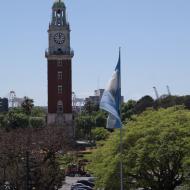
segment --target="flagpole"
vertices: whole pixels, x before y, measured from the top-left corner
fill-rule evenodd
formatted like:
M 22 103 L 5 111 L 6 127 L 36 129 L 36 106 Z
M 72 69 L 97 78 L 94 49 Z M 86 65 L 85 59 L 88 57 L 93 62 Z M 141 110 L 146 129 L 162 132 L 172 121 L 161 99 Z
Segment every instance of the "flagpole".
M 120 189 L 123 190 L 123 163 L 122 159 L 123 151 L 122 136 L 122 126 L 120 129 Z
M 123 190 L 123 157 L 122 159 L 123 155 L 123 144 L 122 140 L 123 142 L 122 137 L 122 126 L 121 124 L 120 131 L 120 190 Z M 119 61 L 121 65 L 121 47 L 119 47 Z M 119 114 L 121 118 L 121 93 L 120 95 L 120 103 Z M 120 75 L 120 80 L 119 78 L 120 82 L 120 91 L 121 89 L 121 72 Z M 121 71 L 121 68 L 120 69 Z
M 120 64 L 121 60 L 120 61 L 121 55 L 121 49 L 119 46 L 119 57 L 118 62 L 111 80 L 110 79 L 109 84 L 107 88 L 104 92 L 101 99 L 100 104 L 100 109 L 102 109 L 108 112 L 109 114 L 107 121 L 107 128 L 112 129 L 116 128 L 120 128 L 120 143 L 118 153 L 120 155 L 119 158 L 119 162 L 118 171 L 120 167 L 120 177 L 118 176 L 120 179 L 120 190 L 123 190 L 123 159 L 123 147 L 122 132 L 121 113 L 121 68 Z

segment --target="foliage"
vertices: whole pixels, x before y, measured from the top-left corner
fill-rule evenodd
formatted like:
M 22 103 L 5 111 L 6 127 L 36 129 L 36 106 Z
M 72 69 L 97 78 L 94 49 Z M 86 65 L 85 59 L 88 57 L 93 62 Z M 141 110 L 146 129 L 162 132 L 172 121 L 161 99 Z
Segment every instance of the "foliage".
M 134 188 L 140 188 L 156 190 L 174 190 L 176 186 L 186 183 L 186 178 L 190 173 L 190 151 L 189 153 L 190 145 L 190 112 L 182 107 L 173 107 L 166 109 L 160 109 L 159 111 L 149 110 L 145 112 L 128 123 L 127 128 L 125 127 L 123 131 L 124 132 L 123 143 L 124 153 L 122 159 L 123 159 L 124 169 L 125 189 Z M 119 163 L 120 159 L 119 148 L 119 132 L 115 132 L 111 136 L 104 146 L 96 150 L 92 155 L 92 162 L 89 167 L 97 178 L 97 187 L 101 188 L 105 188 L 105 190 L 112 190 L 119 189 Z
M 160 108 L 158 107 L 166 108 L 171 107 L 177 105 L 183 105 L 186 107 L 184 108 L 190 109 L 190 97 L 189 95 L 185 96 L 170 96 L 172 95 L 168 96 L 167 95 L 163 96 L 160 98 L 156 100 L 155 99 L 154 106 L 156 108 Z
M 65 170 L 69 165 L 73 163 L 77 163 L 77 154 L 73 152 L 69 152 L 69 153 L 62 155 L 59 156 L 58 160 L 61 166 L 62 167 L 60 168 Z
M 24 97 L 24 102 L 23 100 L 22 106 L 23 110 L 26 115 L 31 115 L 32 111 L 33 106 L 34 108 L 33 100 L 27 97 Z
M 72 143 L 69 138 L 65 135 L 66 133 L 63 128 L 43 128 L 37 129 L 27 128 L 25 129 L 17 129 L 7 132 L 3 130 L 0 130 L 0 185 L 4 184 L 5 181 L 10 183 L 12 188 L 14 187 L 15 190 L 20 190 L 31 189 L 34 187 L 39 190 L 55 190 L 55 187 L 60 188 L 64 179 L 64 172 L 60 170 L 59 163 L 57 160 L 57 155 L 60 150 L 65 152 L 72 149 Z M 26 188 L 26 184 L 28 184 L 29 188 Z
M 134 107 L 134 113 L 138 114 L 143 112 L 144 111 L 149 107 L 153 107 L 154 103 L 154 102 L 153 98 L 147 95 L 143 97 L 139 100 L 137 102 Z
M 34 128 L 38 128 L 46 126 L 45 125 L 45 121 L 43 117 L 31 117 L 30 120 L 30 125 Z
M 184 106 L 188 109 L 190 109 L 190 95 L 185 96 L 183 97 L 184 101 Z
M 85 105 L 84 106 L 84 112 L 88 114 L 93 114 L 91 113 L 95 112 L 99 111 L 99 105 L 97 104 L 95 104 L 90 101 L 86 101 Z
M 141 113 L 149 108 L 153 108 L 157 110 L 157 109 L 162 108 L 166 108 L 178 105 L 183 105 L 185 108 L 190 109 L 190 95 L 184 96 L 176 96 L 166 95 L 162 95 L 159 99 L 153 100 L 153 98 L 147 95 L 137 101 L 131 100 L 130 100 L 122 105 L 121 112 L 122 121 L 131 120 L 133 115 L 137 114 L 141 114 Z
M 94 118 L 89 115 L 82 115 L 78 116 L 75 120 L 76 126 L 76 134 L 75 134 L 77 138 L 79 138 L 86 139 L 86 140 L 91 138 L 91 130 L 92 128 L 95 124 L 93 119 Z
M 107 117 L 105 112 L 101 111 L 99 111 L 95 114 L 93 115 L 95 116 L 91 116 L 95 118 L 93 119 L 95 123 L 95 127 L 105 127 L 106 125 L 107 120 L 106 117 Z
M 25 114 L 21 113 L 18 113 L 14 111 L 10 111 L 5 117 L 4 120 L 6 124 L 6 128 L 12 129 L 19 128 L 25 128 L 29 126 L 29 123 L 28 118 Z
M 109 133 L 107 129 L 100 127 L 93 129 L 92 134 L 93 139 L 96 141 L 105 140 L 109 137 Z
M 162 96 L 162 97 L 156 100 L 155 99 L 154 107 L 156 108 L 163 107 L 161 108 L 166 108 L 171 107 L 175 105 L 182 105 L 183 103 L 183 99 L 181 97 L 173 96 Z
M 91 113 L 93 114 L 88 114 L 84 113 L 80 115 L 79 115 L 75 118 L 76 130 L 76 138 L 90 140 L 92 139 L 92 129 L 96 127 L 105 127 L 106 125 L 106 114 L 104 112 L 100 111 L 96 112 Z
M 46 113 L 44 109 L 39 107 L 33 107 L 33 100 L 26 97 L 22 105 L 22 107 L 14 108 L 10 109 L 8 113 L 0 114 L 0 127 L 2 128 L 13 129 L 18 128 L 35 127 L 33 128 L 44 127 L 45 125 L 45 117 Z
M 126 103 L 123 103 L 121 109 L 121 115 L 122 121 L 125 121 L 127 119 L 131 119 L 132 115 L 134 115 L 135 111 L 134 113 L 135 104 L 136 106 L 136 101 L 132 100 L 130 100 Z
M 6 124 L 6 119 L 5 118 L 6 114 L 0 114 L 0 128 L 5 128 Z
M 31 116 L 34 117 L 45 117 L 46 115 L 46 110 L 45 112 L 44 108 L 38 107 L 33 107 L 31 112 Z

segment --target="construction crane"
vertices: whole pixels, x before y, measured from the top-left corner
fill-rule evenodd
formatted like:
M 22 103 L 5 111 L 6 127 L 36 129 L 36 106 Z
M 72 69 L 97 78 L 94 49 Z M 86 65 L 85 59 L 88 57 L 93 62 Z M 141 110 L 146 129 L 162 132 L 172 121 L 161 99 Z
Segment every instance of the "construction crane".
M 171 96 L 171 92 L 169 86 L 167 84 L 166 89 L 167 87 L 168 96 Z
M 155 86 L 153 87 L 156 97 L 156 99 L 159 99 L 159 95 L 156 87 Z

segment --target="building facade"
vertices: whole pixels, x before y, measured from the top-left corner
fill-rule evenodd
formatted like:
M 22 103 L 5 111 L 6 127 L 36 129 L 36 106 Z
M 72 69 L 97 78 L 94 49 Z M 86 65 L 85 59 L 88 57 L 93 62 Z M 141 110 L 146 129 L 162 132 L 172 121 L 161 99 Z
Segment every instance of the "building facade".
M 8 112 L 8 99 L 6 98 L 0 98 L 0 113 L 7 112 Z
M 48 125 L 55 124 L 67 124 L 72 123 L 72 59 L 75 53 L 71 50 L 70 43 L 70 27 L 68 22 L 66 18 L 66 8 L 64 3 L 60 0 L 56 0 L 52 7 L 52 16 L 48 31 L 49 41 L 49 46 L 45 54 L 47 59 L 48 81 L 48 112 L 47 121 Z
M 94 96 L 97 96 L 101 98 L 104 92 L 104 89 L 98 89 L 94 91 Z

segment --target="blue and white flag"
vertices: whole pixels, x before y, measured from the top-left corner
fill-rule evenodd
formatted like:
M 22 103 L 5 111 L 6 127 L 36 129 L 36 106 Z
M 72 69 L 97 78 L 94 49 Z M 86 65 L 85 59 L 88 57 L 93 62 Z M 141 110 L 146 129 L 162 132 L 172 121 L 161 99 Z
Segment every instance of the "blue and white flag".
M 104 92 L 100 102 L 100 109 L 102 109 L 108 112 L 109 114 L 107 121 L 107 128 L 111 129 L 116 128 L 121 128 L 122 124 L 121 123 L 120 113 L 121 97 L 121 82 L 120 63 L 120 51 L 119 53 L 119 59 L 117 65 L 110 81 L 109 82 L 107 87 Z

